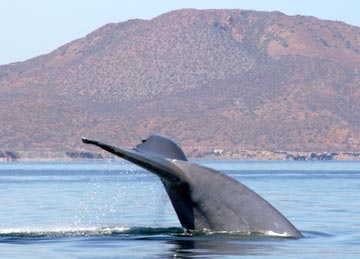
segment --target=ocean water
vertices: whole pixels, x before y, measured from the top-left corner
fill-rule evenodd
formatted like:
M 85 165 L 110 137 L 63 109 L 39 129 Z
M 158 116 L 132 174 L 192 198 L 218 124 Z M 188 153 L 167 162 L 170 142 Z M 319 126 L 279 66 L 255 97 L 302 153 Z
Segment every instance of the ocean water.
M 71 258 L 100 258 L 104 259 L 127 258 L 321 258 L 360 258 L 360 162 L 351 162 L 329 161 L 325 162 L 267 161 L 200 161 L 199 163 L 219 170 L 245 184 L 266 199 L 285 215 L 303 234 L 304 238 L 298 239 L 253 235 L 243 235 L 227 233 L 186 233 L 181 227 L 160 181 L 156 176 L 126 162 L 120 161 L 90 162 L 63 163 L 41 162 L 0 163 L 0 258 L 56 259 Z

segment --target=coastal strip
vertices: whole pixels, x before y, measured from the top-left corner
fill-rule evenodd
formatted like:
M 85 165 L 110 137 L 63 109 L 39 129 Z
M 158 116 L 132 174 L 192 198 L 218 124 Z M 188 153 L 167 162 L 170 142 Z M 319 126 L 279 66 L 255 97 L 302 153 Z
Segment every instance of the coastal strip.
M 200 151 L 196 149 L 187 148 L 187 153 L 191 159 L 208 160 L 286 160 L 309 161 L 332 160 L 360 160 L 360 152 L 345 151 L 329 152 L 297 151 L 285 151 L 263 150 L 237 149 L 218 149 L 202 150 Z M 15 151 L 4 150 L 6 151 L 0 151 L 0 162 L 29 161 L 72 161 L 95 160 L 113 160 L 117 159 L 113 155 L 101 152 L 97 153 L 80 151 Z

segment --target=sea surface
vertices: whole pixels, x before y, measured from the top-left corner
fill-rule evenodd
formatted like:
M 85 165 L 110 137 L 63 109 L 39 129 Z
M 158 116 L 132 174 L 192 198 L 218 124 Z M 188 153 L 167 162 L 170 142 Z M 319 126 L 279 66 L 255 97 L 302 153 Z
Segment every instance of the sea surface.
M 187 233 L 181 227 L 162 184 L 156 176 L 126 162 L 120 161 L 98 162 L 28 162 L 0 163 L 0 258 L 13 259 L 38 259 L 91 258 L 95 259 L 136 258 L 310 258 L 360 258 L 360 162 L 329 161 L 325 162 L 293 161 L 198 161 L 200 164 L 217 169 L 243 183 L 255 191 L 277 208 L 303 233 L 304 238 L 298 239 L 248 234 L 224 233 Z

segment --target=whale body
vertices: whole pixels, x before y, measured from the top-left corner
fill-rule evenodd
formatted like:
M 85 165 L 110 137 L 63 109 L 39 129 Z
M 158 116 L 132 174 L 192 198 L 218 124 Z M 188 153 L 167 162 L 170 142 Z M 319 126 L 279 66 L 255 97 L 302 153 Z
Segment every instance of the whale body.
M 223 231 L 270 234 L 299 238 L 303 235 L 275 208 L 256 193 L 241 183 L 232 178 L 213 169 L 189 162 L 180 147 L 170 139 L 156 135 L 152 135 L 133 149 L 126 149 L 115 147 L 99 141 L 83 138 L 82 141 L 87 144 L 92 144 L 131 162 L 159 176 L 165 188 L 181 224 L 186 230 L 205 231 Z

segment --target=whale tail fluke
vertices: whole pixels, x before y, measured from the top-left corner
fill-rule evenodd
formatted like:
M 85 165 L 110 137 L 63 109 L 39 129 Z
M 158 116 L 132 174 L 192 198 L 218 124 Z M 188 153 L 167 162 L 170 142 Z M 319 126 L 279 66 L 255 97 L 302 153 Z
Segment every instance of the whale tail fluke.
M 82 142 L 86 144 L 92 144 L 127 160 L 159 176 L 168 194 L 174 208 L 183 227 L 190 230 L 235 231 L 269 233 L 278 233 L 293 237 L 302 237 L 301 233 L 278 211 L 274 207 L 253 191 L 239 182 L 220 172 L 203 166 L 188 162 L 185 155 L 179 146 L 171 140 L 161 136 L 153 135 L 143 141 L 132 150 L 115 147 L 99 141 L 83 137 Z

